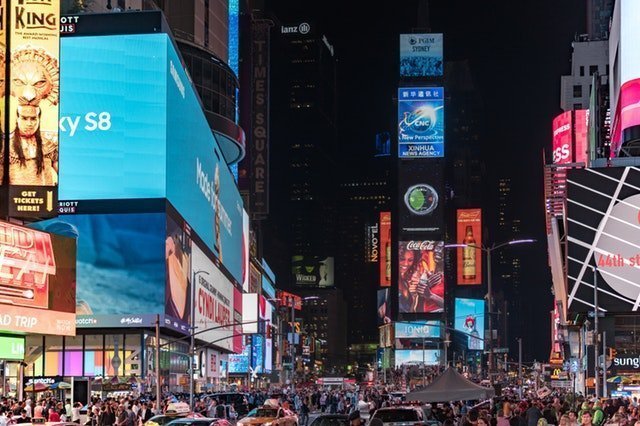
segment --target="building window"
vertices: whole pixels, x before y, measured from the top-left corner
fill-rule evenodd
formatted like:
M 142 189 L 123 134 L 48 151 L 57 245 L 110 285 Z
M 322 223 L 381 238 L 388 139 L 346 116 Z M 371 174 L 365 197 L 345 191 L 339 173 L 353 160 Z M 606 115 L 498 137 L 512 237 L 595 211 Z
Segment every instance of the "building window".
M 582 96 L 582 86 L 580 85 L 574 85 L 573 88 L 573 97 L 576 98 L 581 98 Z
M 585 74 L 585 68 L 584 66 L 580 66 L 579 69 L 579 74 L 582 78 Z
M 596 65 L 592 65 L 590 66 L 589 67 L 589 75 L 593 75 L 598 72 L 598 66 Z
M 576 110 L 582 109 L 582 104 L 580 103 L 574 103 L 573 105 L 573 109 Z

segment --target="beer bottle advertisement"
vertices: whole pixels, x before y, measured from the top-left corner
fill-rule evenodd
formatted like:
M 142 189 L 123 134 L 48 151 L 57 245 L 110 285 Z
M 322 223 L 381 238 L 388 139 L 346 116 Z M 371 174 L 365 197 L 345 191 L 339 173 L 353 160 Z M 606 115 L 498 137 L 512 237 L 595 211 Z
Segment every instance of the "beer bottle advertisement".
M 456 217 L 457 219 L 457 244 L 465 246 L 457 248 L 457 279 L 458 285 L 478 285 L 482 284 L 482 250 L 480 249 L 482 242 L 482 213 L 481 209 L 458 209 Z

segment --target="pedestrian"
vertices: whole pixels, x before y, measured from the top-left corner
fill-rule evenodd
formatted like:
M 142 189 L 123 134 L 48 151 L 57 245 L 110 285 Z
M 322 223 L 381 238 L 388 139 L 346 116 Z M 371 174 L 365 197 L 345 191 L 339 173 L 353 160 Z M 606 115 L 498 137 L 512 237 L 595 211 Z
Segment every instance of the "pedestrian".
M 308 400 L 305 398 L 301 404 L 299 412 L 300 412 L 300 414 L 299 425 L 303 426 L 307 426 L 308 421 L 309 417 L 309 409 Z

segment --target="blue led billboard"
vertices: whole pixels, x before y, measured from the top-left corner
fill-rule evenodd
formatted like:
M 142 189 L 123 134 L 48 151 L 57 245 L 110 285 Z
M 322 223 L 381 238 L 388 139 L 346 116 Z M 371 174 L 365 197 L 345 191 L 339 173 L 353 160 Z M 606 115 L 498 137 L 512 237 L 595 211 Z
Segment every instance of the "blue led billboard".
M 395 325 L 395 338 L 440 338 L 443 331 L 442 322 L 433 320 L 435 321 L 418 321 L 396 322 Z
M 439 77 L 443 75 L 443 34 L 439 33 L 429 33 L 425 34 L 400 34 L 400 77 Z
M 262 274 L 262 289 L 264 293 L 270 298 L 275 299 L 276 297 L 276 290 L 274 286 L 276 281 L 275 275 L 266 261 L 262 258 L 262 266 L 265 273 L 266 274 Z
M 90 37 L 71 37 L 62 39 L 62 80 L 64 99 L 61 104 L 60 173 L 59 199 L 63 201 L 112 200 L 122 203 L 129 199 L 167 198 L 190 226 L 221 261 L 237 281 L 242 282 L 242 202 L 233 177 L 215 140 L 194 90 L 171 41 L 166 34 L 143 34 Z
M 242 353 L 238 354 L 232 353 L 228 355 L 228 373 L 233 374 L 245 374 L 249 372 L 249 364 L 251 353 L 251 345 L 244 345 Z
M 444 157 L 444 145 L 445 141 L 444 130 L 444 89 L 440 87 L 419 87 L 415 88 L 398 88 L 398 154 L 400 158 L 435 158 Z
M 484 350 L 484 331 L 485 301 L 481 299 L 476 299 L 456 298 L 454 307 L 455 311 L 455 315 L 454 328 L 468 336 L 468 350 Z

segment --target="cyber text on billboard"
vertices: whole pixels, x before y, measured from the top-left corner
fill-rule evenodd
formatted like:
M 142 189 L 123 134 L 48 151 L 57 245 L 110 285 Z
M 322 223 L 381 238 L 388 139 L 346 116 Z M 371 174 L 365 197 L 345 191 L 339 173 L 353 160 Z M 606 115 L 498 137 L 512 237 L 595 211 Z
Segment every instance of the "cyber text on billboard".
M 440 87 L 412 87 L 412 88 L 398 88 L 398 157 L 403 158 L 433 158 L 444 157 L 445 136 L 444 131 L 444 89 Z
M 419 240 L 399 241 L 399 247 L 398 254 L 399 258 L 398 283 L 399 313 L 430 313 L 443 312 L 444 308 L 444 241 Z
M 457 209 L 457 244 L 466 246 L 457 248 L 457 279 L 458 285 L 477 285 L 482 284 L 482 251 L 480 248 L 482 245 L 482 209 Z

